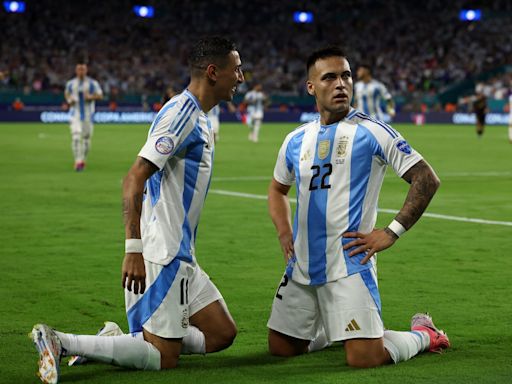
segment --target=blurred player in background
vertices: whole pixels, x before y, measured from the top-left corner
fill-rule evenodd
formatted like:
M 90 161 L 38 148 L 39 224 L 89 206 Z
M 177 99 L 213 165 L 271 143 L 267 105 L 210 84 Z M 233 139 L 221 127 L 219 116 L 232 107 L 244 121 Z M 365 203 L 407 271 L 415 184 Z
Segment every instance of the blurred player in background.
M 381 316 L 381 302 L 376 275 L 376 253 L 391 247 L 402 234 L 413 226 L 423 213 L 439 186 L 439 180 L 429 164 L 390 126 L 375 120 L 350 107 L 353 89 L 350 65 L 340 48 L 330 47 L 312 53 L 307 62 L 307 89 L 309 94 L 315 97 L 320 118 L 298 128 L 287 136 L 279 152 L 268 194 L 269 212 L 276 229 L 287 267 L 275 296 L 269 321 L 269 349 L 272 354 L 287 357 L 322 349 L 333 341 L 344 341 L 347 363 L 351 366 L 364 368 L 405 361 L 424 351 L 436 352 L 449 347 L 449 341 L 446 335 L 435 327 L 429 315 L 420 313 L 412 316 L 411 331 L 399 332 L 385 329 Z M 388 164 L 392 166 L 396 174 L 410 184 L 408 195 L 402 208 L 387 228 L 375 228 L 379 193 Z M 295 182 L 297 193 L 295 221 L 292 227 L 288 192 Z
M 472 97 L 472 101 L 473 111 L 475 113 L 476 121 L 476 132 L 478 137 L 482 136 L 484 132 L 486 120 L 486 116 L 488 112 L 487 102 L 487 98 L 483 91 L 477 88 L 476 94 Z
M 244 98 L 244 101 L 247 105 L 247 118 L 246 122 L 249 127 L 250 131 L 249 136 L 249 140 L 253 142 L 258 142 L 259 138 L 259 134 L 262 122 L 264 116 L 264 112 L 265 106 L 267 102 L 267 96 L 263 93 L 263 89 L 262 84 L 258 83 L 254 85 L 251 91 L 247 92 Z
M 189 60 L 191 79 L 187 89 L 167 102 L 157 115 L 149 131 L 146 142 L 124 180 L 123 187 L 123 208 L 126 240 L 122 276 L 130 334 L 114 336 L 88 336 L 57 332 L 43 324 L 35 325 L 30 335 L 39 353 L 39 375 L 44 382 L 57 383 L 59 374 L 59 363 L 62 356 L 75 355 L 128 368 L 155 370 L 177 367 L 180 354 L 202 354 L 223 350 L 231 345 L 237 333 L 236 326 L 219 291 L 197 263 L 195 253 L 196 230 L 211 177 L 214 146 L 213 134 L 205 113 L 222 100 L 231 100 L 239 84 L 244 81 L 239 54 L 231 41 L 218 37 L 200 39 L 190 51 Z
M 484 92 L 485 87 L 483 83 L 476 84 L 476 86 L 474 95 L 462 98 L 459 104 L 466 104 L 471 106 L 472 111 L 475 115 L 475 124 L 477 137 L 481 138 L 484 132 L 486 120 L 486 116 L 488 112 L 487 97 Z
M 175 90 L 172 86 L 168 86 L 165 90 L 165 91 L 161 99 L 161 100 L 155 102 L 152 106 L 153 111 L 157 112 L 173 97 L 178 93 Z
M 218 104 L 212 108 L 208 113 L 207 115 L 212 127 L 214 134 L 215 143 L 219 142 L 220 136 L 220 115 L 221 109 L 219 104 Z M 229 111 L 233 113 L 236 113 L 236 109 L 235 105 L 231 102 L 227 102 L 227 106 Z
M 76 64 L 75 71 L 76 77 L 68 81 L 65 88 L 65 97 L 66 101 L 70 107 L 71 118 L 70 123 L 70 127 L 72 138 L 72 149 L 75 161 L 74 166 L 75 170 L 79 172 L 84 170 L 86 164 L 85 161 L 91 146 L 91 141 L 93 133 L 93 116 L 95 109 L 95 101 L 103 99 L 103 92 L 98 82 L 87 75 L 88 67 L 84 60 Z
M 211 108 L 207 115 L 209 120 L 211 124 L 212 130 L 213 130 L 215 143 L 217 143 L 220 137 L 220 107 L 217 103 L 212 109 Z
M 164 94 L 162 98 L 162 105 L 163 105 L 177 94 L 176 90 L 172 87 L 174 86 L 168 86 L 166 89 Z
M 370 66 L 366 64 L 360 64 L 357 70 L 357 81 L 354 87 L 354 108 L 358 109 L 369 116 L 380 121 L 384 121 L 384 114 L 381 107 L 382 100 L 386 103 L 386 110 L 391 119 L 395 116 L 395 107 L 393 99 L 390 93 L 387 89 L 385 85 L 372 77 Z

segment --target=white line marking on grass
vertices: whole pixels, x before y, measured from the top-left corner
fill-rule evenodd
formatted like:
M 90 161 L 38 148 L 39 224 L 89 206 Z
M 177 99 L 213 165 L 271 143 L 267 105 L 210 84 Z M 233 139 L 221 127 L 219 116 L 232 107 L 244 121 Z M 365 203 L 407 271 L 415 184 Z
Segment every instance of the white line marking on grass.
M 452 221 L 456 221 L 474 223 L 492 225 L 512 226 L 512 222 L 504 221 L 498 221 L 464 217 L 455 216 L 447 215 L 425 212 L 422 216 L 433 218 Z M 260 195 L 230 191 L 213 189 L 208 192 L 215 194 L 227 196 L 238 197 L 261 200 L 267 200 L 267 195 Z M 399 211 L 390 209 L 378 209 L 379 212 L 386 213 L 395 214 Z M 290 198 L 290 203 L 295 203 L 295 199 Z
M 496 177 L 501 177 L 512 176 L 512 172 L 508 172 L 506 171 L 502 172 L 496 171 L 491 171 L 487 172 L 451 172 L 441 173 L 441 177 Z
M 496 171 L 490 171 L 486 172 L 447 172 L 439 174 L 441 178 L 446 177 L 512 177 L 512 172 L 502 171 L 504 172 Z M 272 178 L 272 174 L 268 176 L 243 176 L 221 177 L 213 177 L 211 181 L 222 182 L 227 182 L 250 181 L 266 181 L 270 182 Z M 386 178 L 396 178 L 396 174 L 391 173 L 386 174 Z
M 497 171 L 491 171 L 487 172 L 442 172 L 438 173 L 440 178 L 442 179 L 446 177 L 459 177 L 463 178 L 468 177 L 468 178 L 479 177 L 512 177 L 512 172 L 504 171 L 503 172 Z M 398 180 L 397 176 L 393 173 L 388 173 L 384 176 L 387 178 L 392 178 Z
M 269 183 L 272 178 L 272 176 L 240 176 L 236 177 L 237 176 L 233 177 L 214 177 L 213 176 L 212 181 L 269 181 Z
M 261 200 L 267 200 L 267 196 L 265 195 L 260 195 L 230 191 L 213 189 L 209 191 L 209 193 L 213 193 L 215 194 L 228 196 L 239 197 L 254 199 Z M 290 202 L 292 202 L 292 199 L 290 199 Z
M 498 221 L 481 219 L 464 217 L 454 216 L 425 212 L 422 216 L 447 220 L 465 222 L 477 223 L 482 224 L 495 225 L 512 226 L 512 222 L 502 221 Z M 388 209 L 378 209 L 379 212 L 396 214 L 399 211 Z

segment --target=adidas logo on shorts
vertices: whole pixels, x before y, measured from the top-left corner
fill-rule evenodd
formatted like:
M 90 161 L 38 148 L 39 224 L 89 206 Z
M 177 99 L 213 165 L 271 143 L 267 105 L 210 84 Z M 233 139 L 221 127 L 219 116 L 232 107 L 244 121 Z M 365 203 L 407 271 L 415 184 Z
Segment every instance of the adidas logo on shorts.
M 352 319 L 350 323 L 347 326 L 345 330 L 347 332 L 352 331 L 359 330 L 361 329 L 357 322 L 356 323 L 355 319 Z

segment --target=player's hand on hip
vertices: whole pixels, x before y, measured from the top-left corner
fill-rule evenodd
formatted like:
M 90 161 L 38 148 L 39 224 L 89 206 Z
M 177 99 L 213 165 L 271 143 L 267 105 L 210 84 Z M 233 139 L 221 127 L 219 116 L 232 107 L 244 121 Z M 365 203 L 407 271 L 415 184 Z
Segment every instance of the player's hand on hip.
M 133 286 L 133 292 L 136 294 L 140 293 L 144 293 L 145 289 L 145 280 L 146 274 L 145 270 L 144 259 L 142 253 L 126 253 L 123 261 L 122 270 L 122 286 L 130 291 L 132 290 L 132 284 Z
M 397 238 L 393 236 L 383 229 L 375 229 L 371 232 L 367 234 L 359 232 L 347 232 L 342 235 L 345 238 L 354 238 L 355 240 L 351 241 L 343 246 L 344 251 L 354 247 L 358 247 L 349 253 L 350 257 L 366 252 L 366 256 L 361 260 L 360 264 L 366 264 L 368 261 L 375 253 L 386 249 L 393 245 Z
M 286 264 L 287 263 L 293 255 L 294 254 L 293 237 L 292 233 L 285 233 L 287 234 L 279 235 L 279 239 L 284 258 Z

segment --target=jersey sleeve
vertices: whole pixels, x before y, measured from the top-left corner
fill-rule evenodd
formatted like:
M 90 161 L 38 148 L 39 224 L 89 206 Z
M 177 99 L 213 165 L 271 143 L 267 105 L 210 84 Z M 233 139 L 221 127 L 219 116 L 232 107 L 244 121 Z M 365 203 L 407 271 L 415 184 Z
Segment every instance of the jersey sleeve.
M 414 165 L 424 158 L 415 150 L 411 147 L 404 137 L 399 134 L 398 132 L 393 130 L 398 135 L 395 137 L 389 136 L 385 142 L 383 148 L 388 164 L 390 164 L 396 174 L 401 177 Z
M 138 155 L 150 161 L 160 169 L 164 167 L 169 158 L 176 154 L 183 146 L 187 142 L 187 138 L 193 133 L 196 121 L 199 115 L 196 110 L 189 101 L 184 103 L 175 102 L 168 108 L 164 107 L 156 117 L 150 129 L 146 143 L 141 150 Z
M 295 174 L 291 157 L 291 151 L 289 146 L 291 137 L 287 137 L 281 147 L 279 151 L 277 159 L 274 170 L 274 174 L 273 176 L 275 180 L 284 185 L 292 185 L 295 180 Z
M 378 123 L 368 124 L 368 127 L 378 143 L 378 147 L 376 150 L 375 155 L 381 157 L 383 161 L 391 166 L 396 174 L 401 177 L 414 165 L 424 158 L 410 146 L 404 137 L 390 126 L 384 123 Z

